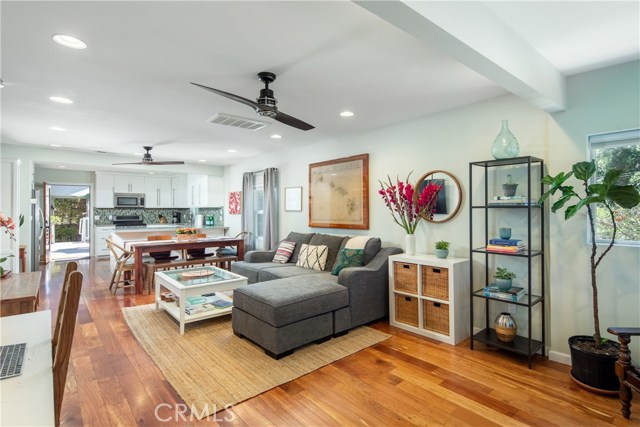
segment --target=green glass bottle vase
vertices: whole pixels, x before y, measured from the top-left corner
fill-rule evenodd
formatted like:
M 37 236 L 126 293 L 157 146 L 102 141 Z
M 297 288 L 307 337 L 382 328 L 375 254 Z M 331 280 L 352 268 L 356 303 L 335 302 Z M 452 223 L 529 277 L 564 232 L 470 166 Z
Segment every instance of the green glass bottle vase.
M 492 148 L 492 154 L 495 159 L 504 159 L 517 157 L 519 153 L 519 145 L 517 140 L 508 128 L 508 120 L 502 120 L 502 127 L 499 133 L 495 139 Z

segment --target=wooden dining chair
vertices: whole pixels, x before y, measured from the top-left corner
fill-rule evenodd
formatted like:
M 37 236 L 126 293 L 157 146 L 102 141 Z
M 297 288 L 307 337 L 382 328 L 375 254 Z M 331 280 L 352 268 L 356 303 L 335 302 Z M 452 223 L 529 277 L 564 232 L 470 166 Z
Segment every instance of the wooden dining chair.
M 69 261 L 66 265 L 65 273 L 61 288 L 61 293 L 58 306 L 57 317 L 54 327 L 54 332 L 52 338 L 52 355 L 55 356 L 56 347 L 63 314 L 65 305 L 67 300 L 67 291 L 68 289 L 66 285 L 72 272 L 76 271 L 78 267 L 77 262 L 73 261 Z
M 110 239 L 105 239 L 108 247 L 115 261 L 115 267 L 111 279 L 109 288 L 110 290 L 115 286 L 113 293 L 115 294 L 119 288 L 130 288 L 135 286 L 133 273 L 135 268 L 134 257 L 134 252 L 128 250 L 117 244 Z M 143 265 L 152 261 L 151 257 L 143 257 Z M 132 277 L 127 277 L 128 275 Z
M 61 302 L 62 311 L 60 317 L 60 326 L 56 328 L 56 344 L 53 360 L 53 373 L 54 407 L 55 423 L 56 427 L 60 425 L 60 419 L 61 409 L 73 339 L 83 279 L 82 273 L 78 271 L 74 271 L 69 274 L 69 278 L 65 282 L 64 302 Z
M 171 255 L 171 251 L 161 251 L 159 252 L 149 252 L 149 255 L 157 262 L 162 262 L 162 263 L 171 261 L 180 257 L 176 255 L 175 256 Z M 156 241 L 171 240 L 174 238 L 169 235 L 156 235 L 152 236 L 148 236 L 147 239 L 149 241 Z
M 187 260 L 200 259 L 205 258 L 211 256 L 215 256 L 215 253 L 206 253 L 206 248 L 202 248 L 198 249 L 191 249 L 183 250 L 183 259 Z M 201 233 L 203 234 L 196 234 L 192 236 L 198 239 L 207 237 L 207 234 Z
M 631 353 L 628 347 L 632 336 L 636 337 L 640 336 L 640 328 L 634 327 L 608 327 L 608 332 L 617 336 L 620 344 L 620 352 L 618 360 L 616 362 L 615 371 L 620 383 L 620 392 L 619 392 L 621 407 L 621 412 L 624 418 L 629 419 L 631 414 L 632 389 L 636 392 L 640 393 L 640 369 L 634 366 L 631 359 Z

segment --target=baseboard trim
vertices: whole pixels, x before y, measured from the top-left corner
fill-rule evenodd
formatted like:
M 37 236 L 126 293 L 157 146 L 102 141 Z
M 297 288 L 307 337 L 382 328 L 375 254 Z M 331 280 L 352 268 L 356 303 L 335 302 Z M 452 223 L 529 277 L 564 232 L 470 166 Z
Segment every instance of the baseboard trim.
M 567 365 L 571 365 L 571 358 L 569 354 L 562 353 L 557 351 L 550 351 L 548 352 L 549 358 L 549 360 L 553 361 Z

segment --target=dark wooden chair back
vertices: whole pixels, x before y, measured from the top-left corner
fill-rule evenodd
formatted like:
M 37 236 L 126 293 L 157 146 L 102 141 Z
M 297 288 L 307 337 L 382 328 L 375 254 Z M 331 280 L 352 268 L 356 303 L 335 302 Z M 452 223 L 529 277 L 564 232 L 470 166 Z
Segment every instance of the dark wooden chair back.
M 178 258 L 178 256 L 172 256 L 170 251 L 161 251 L 159 252 L 149 252 L 149 255 L 154 258 L 155 262 L 164 262 L 173 260 Z M 149 241 L 156 241 L 171 240 L 174 238 L 170 235 L 156 235 L 152 236 L 148 236 L 147 239 Z
M 64 286 L 66 289 L 64 307 L 62 312 L 60 325 L 56 339 L 57 341 L 53 362 L 53 373 L 54 405 L 55 423 L 56 427 L 60 425 L 60 419 L 61 409 L 72 345 L 83 280 L 82 272 L 75 271 L 70 273 L 69 277 Z
M 633 365 L 631 359 L 631 353 L 628 347 L 632 336 L 640 336 L 640 328 L 609 327 L 608 332 L 618 336 L 620 347 L 620 354 L 615 366 L 616 374 L 620 382 L 620 392 L 619 392 L 621 407 L 621 411 L 624 418 L 629 419 L 631 411 L 632 389 L 640 394 L 640 370 Z
M 66 302 L 67 287 L 66 285 L 72 272 L 76 271 L 78 267 L 77 262 L 73 261 L 69 261 L 66 265 L 65 273 L 61 288 L 61 296 L 60 296 L 57 314 L 57 318 L 55 324 L 54 331 L 52 339 L 52 355 L 55 356 L 55 352 L 62 318 L 62 315 L 64 311 L 64 306 Z

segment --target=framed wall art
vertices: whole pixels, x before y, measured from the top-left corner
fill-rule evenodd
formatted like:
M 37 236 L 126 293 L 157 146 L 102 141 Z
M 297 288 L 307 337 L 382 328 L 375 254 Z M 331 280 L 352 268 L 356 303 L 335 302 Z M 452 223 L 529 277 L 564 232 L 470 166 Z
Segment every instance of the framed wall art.
M 368 153 L 354 156 L 316 163 L 309 165 L 309 227 L 356 229 L 369 229 L 368 170 Z
M 241 191 L 238 191 L 234 192 L 230 192 L 229 194 L 228 207 L 228 213 L 231 214 L 241 214 L 241 207 L 242 193 Z
M 298 211 L 302 211 L 302 187 L 285 187 L 285 211 L 290 211 L 294 212 Z

